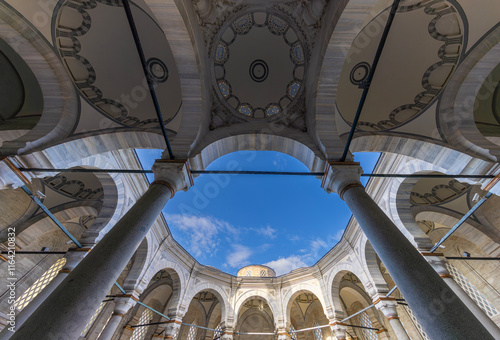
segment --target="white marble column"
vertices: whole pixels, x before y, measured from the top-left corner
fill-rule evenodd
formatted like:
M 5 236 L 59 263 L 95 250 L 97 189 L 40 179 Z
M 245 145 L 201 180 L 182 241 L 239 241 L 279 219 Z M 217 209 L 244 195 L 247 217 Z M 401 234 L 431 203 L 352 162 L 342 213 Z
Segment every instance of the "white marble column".
M 381 311 L 387 319 L 395 333 L 398 340 L 410 340 L 410 339 L 399 318 L 397 311 L 397 303 L 395 298 L 387 298 L 383 296 L 375 296 L 374 301 L 375 307 Z
M 336 192 L 346 202 L 367 238 L 382 261 L 426 332 L 433 339 L 494 339 L 481 323 L 433 269 L 411 243 L 366 192 L 360 182 L 361 168 L 358 163 L 332 163 L 328 167 L 324 176 L 322 186 L 328 192 Z
M 136 203 L 80 263 L 14 334 L 11 339 L 21 340 L 32 339 L 76 339 L 83 330 L 86 324 L 123 270 L 148 232 L 168 200 L 179 190 L 186 190 L 191 186 L 192 182 L 186 161 L 157 161 L 153 167 L 155 174 L 155 180 L 144 194 Z
M 98 340 L 110 340 L 115 333 L 123 318 L 128 312 L 136 303 L 138 299 L 137 297 L 131 294 L 129 295 L 117 295 L 114 300 L 115 304 L 114 310 L 112 315 L 99 337 Z
M 443 253 L 436 253 L 422 252 L 422 254 L 427 261 L 462 301 L 490 333 L 495 339 L 500 339 L 500 328 L 495 323 L 457 283 L 449 272 L 446 266 L 446 260 Z

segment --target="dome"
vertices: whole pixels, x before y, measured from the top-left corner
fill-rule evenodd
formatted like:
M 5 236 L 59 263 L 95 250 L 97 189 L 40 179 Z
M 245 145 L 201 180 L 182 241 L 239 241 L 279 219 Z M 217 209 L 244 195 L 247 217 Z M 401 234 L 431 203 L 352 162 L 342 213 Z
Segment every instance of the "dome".
M 239 277 L 243 276 L 248 277 L 276 277 L 276 272 L 271 268 L 267 266 L 261 265 L 250 265 L 242 268 L 238 271 L 237 276 Z

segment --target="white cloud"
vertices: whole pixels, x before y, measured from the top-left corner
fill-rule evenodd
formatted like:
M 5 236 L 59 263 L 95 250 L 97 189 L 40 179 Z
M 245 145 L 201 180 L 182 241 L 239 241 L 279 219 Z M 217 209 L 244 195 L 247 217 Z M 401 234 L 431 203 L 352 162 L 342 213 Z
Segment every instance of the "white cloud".
M 186 239 L 187 245 L 186 243 L 187 248 L 192 255 L 199 258 L 210 257 L 215 255 L 219 244 L 220 234 L 230 235 L 232 240 L 238 239 L 239 234 L 237 229 L 228 223 L 212 217 L 175 214 L 169 214 L 165 216 L 168 223 L 171 228 L 175 228 L 183 233 L 182 238 Z
M 242 267 L 248 264 L 249 264 L 248 259 L 252 254 L 253 253 L 251 249 L 250 248 L 240 244 L 233 244 L 232 246 L 232 250 L 228 255 L 226 258 L 227 263 L 226 264 L 231 267 L 234 268 Z
M 307 267 L 308 265 L 304 260 L 303 256 L 294 255 L 284 258 L 280 258 L 276 260 L 266 263 L 265 265 L 270 267 L 274 269 L 277 275 L 285 274 L 295 269 L 303 267 Z
M 328 235 L 328 241 L 331 245 L 332 246 L 338 242 L 341 238 L 343 234 L 345 229 L 340 229 L 342 230 L 338 230 L 334 235 Z
M 264 227 L 253 229 L 255 231 L 259 234 L 269 238 L 270 239 L 274 239 L 276 236 L 276 230 L 269 226 L 265 227 L 264 229 Z
M 323 247 L 326 251 L 327 250 L 329 249 L 327 243 L 323 240 L 319 238 L 316 239 L 311 241 L 311 255 L 316 258 L 322 249 Z

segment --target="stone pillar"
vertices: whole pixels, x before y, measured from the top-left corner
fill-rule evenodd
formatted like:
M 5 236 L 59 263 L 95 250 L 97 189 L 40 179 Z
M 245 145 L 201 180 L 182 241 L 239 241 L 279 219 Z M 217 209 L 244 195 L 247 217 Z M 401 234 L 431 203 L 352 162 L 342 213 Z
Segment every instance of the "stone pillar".
M 98 340 L 110 340 L 115 333 L 123 318 L 128 312 L 137 302 L 137 297 L 132 295 L 116 295 L 115 300 L 114 299 L 115 305 L 114 310 L 112 315 L 99 337 Z
M 279 328 L 278 331 L 278 336 L 277 340 L 290 340 L 291 338 L 291 336 L 286 329 L 283 328 Z
M 446 260 L 443 253 L 436 253 L 422 252 L 422 254 L 427 261 L 455 293 L 460 299 L 477 318 L 495 339 L 500 339 L 500 328 L 495 323 L 477 304 L 457 283 L 449 272 L 446 266 Z
M 345 340 L 346 338 L 346 331 L 347 327 L 346 324 L 342 323 L 339 320 L 335 319 L 334 320 L 330 320 L 329 324 L 332 332 L 332 335 L 338 340 Z
M 123 270 L 148 232 L 166 203 L 178 190 L 187 189 L 192 183 L 187 163 L 183 161 L 170 161 L 160 160 L 152 167 L 155 174 L 155 180 L 144 194 L 135 204 L 54 291 L 13 335 L 12 339 L 22 340 L 39 338 L 42 334 L 45 338 L 64 339 L 76 339 L 83 330 L 86 324 Z
M 381 311 L 387 319 L 392 327 L 396 336 L 397 340 L 410 340 L 410 339 L 399 318 L 397 311 L 397 303 L 395 298 L 387 298 L 383 296 L 375 296 L 374 303 L 375 307 Z
M 221 340 L 233 340 L 233 335 L 234 329 L 231 327 L 223 327 L 223 331 L 222 335 Z
M 452 290 L 433 269 L 411 243 L 365 191 L 359 179 L 362 171 L 358 163 L 343 163 L 329 163 L 324 176 L 322 186 L 328 192 L 336 192 L 345 201 L 376 252 L 384 264 L 427 334 L 433 339 L 494 339 L 491 335 Z
M 181 327 L 182 325 L 182 317 L 178 316 L 174 316 L 168 315 L 172 319 L 170 320 L 165 322 L 165 327 L 164 338 L 167 339 L 178 339 L 178 335 Z
M 86 247 L 82 248 L 71 248 L 66 255 L 66 262 L 55 278 L 21 311 L 16 316 L 16 329 L 19 329 L 24 323 L 33 313 L 62 282 L 91 249 L 90 247 Z M 7 340 L 15 333 L 9 332 L 6 326 L 0 333 L 0 339 Z

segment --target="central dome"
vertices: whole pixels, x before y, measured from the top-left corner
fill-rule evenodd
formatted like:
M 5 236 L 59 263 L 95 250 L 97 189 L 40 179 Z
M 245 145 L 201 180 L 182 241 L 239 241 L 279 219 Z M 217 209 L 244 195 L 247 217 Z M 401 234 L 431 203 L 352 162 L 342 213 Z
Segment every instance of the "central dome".
M 256 118 L 264 118 L 285 113 L 287 108 L 297 99 L 302 91 L 306 63 L 306 59 L 304 46 L 296 31 L 288 21 L 280 15 L 263 12 L 253 12 L 241 15 L 221 29 L 214 45 L 212 53 L 214 85 L 219 97 L 230 111 L 240 116 Z

